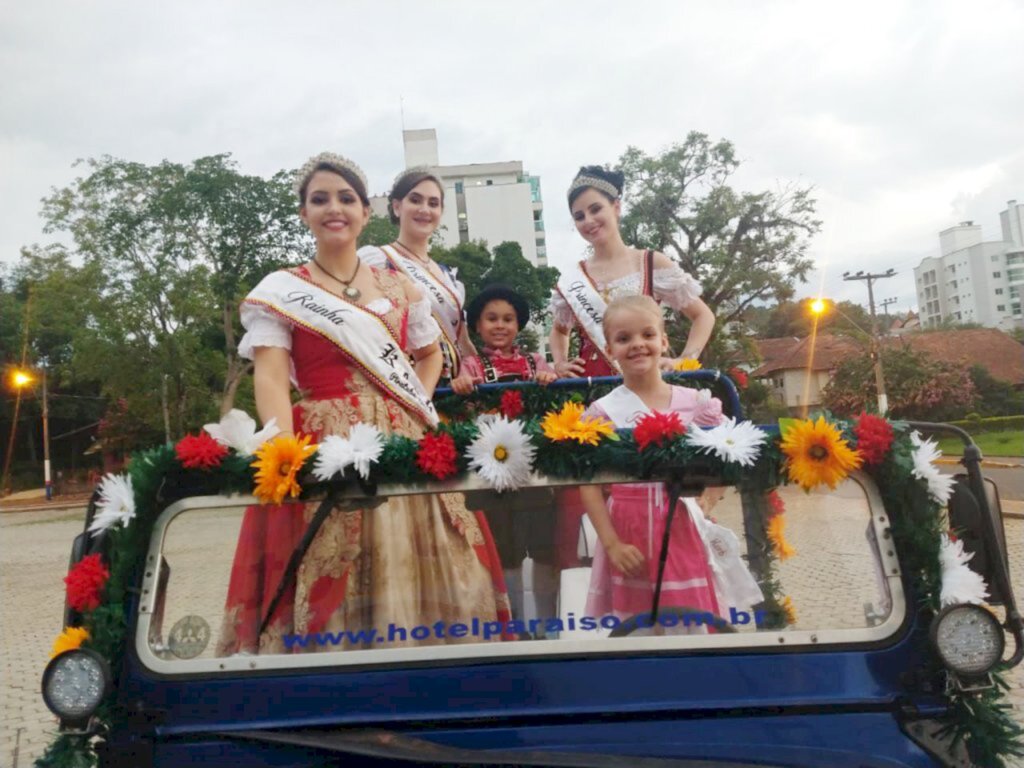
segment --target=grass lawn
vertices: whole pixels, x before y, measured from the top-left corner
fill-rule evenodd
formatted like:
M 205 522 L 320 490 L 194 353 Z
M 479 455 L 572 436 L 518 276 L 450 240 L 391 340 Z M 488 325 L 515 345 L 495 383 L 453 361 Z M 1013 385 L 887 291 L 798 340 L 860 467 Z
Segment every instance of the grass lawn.
M 1012 456 L 1019 457 L 1024 456 L 1024 431 L 1020 430 L 981 433 L 971 435 L 980 448 L 984 456 Z M 939 446 L 943 453 L 947 455 L 958 456 L 962 454 L 963 443 L 958 439 L 944 437 L 939 442 Z

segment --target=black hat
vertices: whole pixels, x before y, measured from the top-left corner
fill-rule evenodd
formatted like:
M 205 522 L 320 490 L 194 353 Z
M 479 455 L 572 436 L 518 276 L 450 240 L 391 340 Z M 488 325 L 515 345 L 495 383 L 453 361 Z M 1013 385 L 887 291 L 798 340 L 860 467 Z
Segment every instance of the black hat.
M 495 300 L 503 300 L 509 303 L 515 310 L 520 331 L 524 328 L 529 321 L 529 305 L 523 297 L 507 285 L 499 284 L 488 285 L 466 305 L 467 322 L 469 327 L 475 331 L 481 314 L 488 303 Z

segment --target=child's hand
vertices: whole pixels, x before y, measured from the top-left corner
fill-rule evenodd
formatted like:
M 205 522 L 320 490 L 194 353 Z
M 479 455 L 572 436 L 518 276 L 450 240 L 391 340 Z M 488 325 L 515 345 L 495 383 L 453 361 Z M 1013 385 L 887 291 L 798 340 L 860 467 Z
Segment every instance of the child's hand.
M 637 547 L 617 541 L 610 546 L 606 547 L 607 554 L 614 567 L 626 575 L 637 575 L 644 563 L 644 556 Z
M 537 373 L 535 378 L 536 382 L 543 386 L 545 386 L 557 380 L 558 377 L 556 373 L 543 371 Z
M 581 377 L 585 369 L 585 362 L 582 358 L 578 357 L 570 361 L 557 363 L 553 366 L 557 375 L 563 378 L 570 378 Z
M 473 378 L 469 375 L 461 375 L 451 381 L 451 387 L 454 392 L 461 395 L 466 395 L 471 393 L 474 388 Z

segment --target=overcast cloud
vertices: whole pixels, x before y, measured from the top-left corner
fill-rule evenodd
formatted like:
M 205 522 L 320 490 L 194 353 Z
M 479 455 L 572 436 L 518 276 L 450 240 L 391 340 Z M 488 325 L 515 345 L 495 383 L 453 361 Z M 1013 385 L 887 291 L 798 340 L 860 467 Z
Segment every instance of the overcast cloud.
M 16 3 L 6 0 L 0 42 L 0 261 L 15 261 L 21 246 L 51 240 L 41 230 L 39 198 L 75 178 L 74 160 L 106 154 L 148 163 L 231 152 L 244 172 L 268 175 L 327 148 L 351 156 L 367 170 L 373 191 L 382 193 L 403 163 L 401 102 L 406 128 L 437 128 L 442 164 L 518 160 L 542 181 L 551 262 L 558 267 L 583 251 L 564 205 L 564 191 L 578 165 L 614 161 L 630 143 L 653 153 L 697 130 L 733 141 L 744 163 L 734 183 L 753 191 L 797 182 L 814 185 L 824 226 L 811 248 L 819 269 L 799 295 L 818 293 L 866 302 L 864 285 L 841 281 L 844 269 L 896 269 L 900 275 L 879 285 L 877 297 L 896 296 L 900 310 L 915 305 L 912 269 L 923 257 L 938 253 L 938 231 L 968 218 L 983 225 L 986 239 L 1000 239 L 998 215 L 1009 199 L 1024 200 L 1024 6 L 1011 0 L 903 3 L 619 2 L 330 2 Z

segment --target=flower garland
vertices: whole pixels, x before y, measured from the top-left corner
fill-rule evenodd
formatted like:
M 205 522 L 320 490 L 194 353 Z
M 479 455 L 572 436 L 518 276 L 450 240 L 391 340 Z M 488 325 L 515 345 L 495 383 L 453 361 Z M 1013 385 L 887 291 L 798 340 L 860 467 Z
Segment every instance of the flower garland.
M 66 628 L 55 643 L 54 653 L 85 645 L 105 657 L 116 677 L 126 642 L 125 605 L 138 576 L 152 526 L 160 512 L 180 497 L 248 491 L 267 503 L 280 503 L 285 497 L 307 499 L 353 480 L 371 485 L 449 479 L 471 471 L 500 492 L 524 486 L 534 472 L 556 478 L 587 479 L 606 467 L 643 479 L 687 465 L 763 489 L 765 533 L 778 560 L 796 554 L 785 540 L 781 499 L 770 490 L 788 480 L 808 490 L 822 484 L 833 487 L 861 464 L 874 476 L 890 517 L 901 559 L 926 610 L 936 611 L 945 599 L 984 598 L 984 585 L 965 575 L 968 554 L 943 539 L 941 507 L 952 490 L 933 462 L 938 454 L 934 444 L 876 417 L 859 419 L 854 426 L 787 419 L 778 438 L 749 423 L 729 419 L 714 429 L 683 429 L 670 418 L 653 417 L 638 430 L 615 430 L 609 421 L 585 417 L 582 403 L 569 400 L 539 418 L 517 419 L 511 414 L 528 412 L 533 393 L 526 391 L 518 398 L 502 396 L 502 417 L 446 423 L 417 440 L 394 434 L 386 438 L 372 426 L 356 425 L 347 438 L 327 438 L 317 447 L 306 437 L 278 436 L 270 426 L 257 433 L 253 419 L 235 410 L 201 435 L 135 455 L 126 474 L 103 478 L 92 534 L 105 533 L 103 553 L 89 556 L 75 566 L 66 578 L 70 605 L 82 614 L 81 626 Z M 995 692 L 978 698 L 956 693 L 951 694 L 955 727 L 987 765 L 1014 748 L 1016 733 Z M 60 736 L 37 764 L 55 767 L 63 759 L 92 759 L 91 743 Z M 766 608 L 790 625 L 797 620 L 791 597 L 783 596 L 770 566 L 763 583 Z M 96 714 L 102 726 L 116 715 L 112 698 Z

